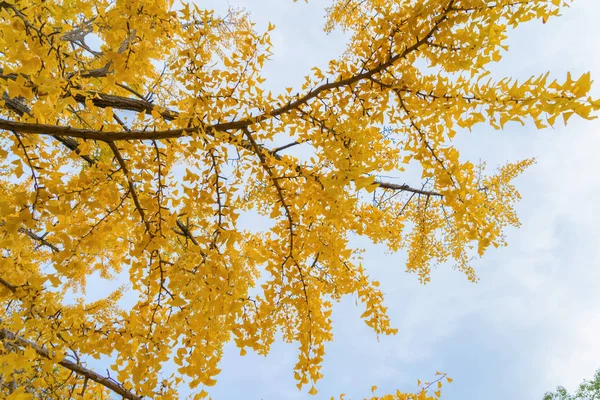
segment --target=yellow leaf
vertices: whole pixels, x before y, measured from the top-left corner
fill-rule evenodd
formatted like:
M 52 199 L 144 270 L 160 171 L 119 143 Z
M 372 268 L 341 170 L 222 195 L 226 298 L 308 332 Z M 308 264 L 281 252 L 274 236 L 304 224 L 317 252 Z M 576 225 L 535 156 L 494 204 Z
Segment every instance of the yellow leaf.
M 573 89 L 573 93 L 578 97 L 582 97 L 586 95 L 589 91 L 591 86 L 591 77 L 590 72 L 589 72 L 582 74 L 582 75 L 576 83 Z
M 568 111 L 562 114 L 564 122 L 565 126 L 566 125 L 571 116 L 575 113 L 574 112 Z

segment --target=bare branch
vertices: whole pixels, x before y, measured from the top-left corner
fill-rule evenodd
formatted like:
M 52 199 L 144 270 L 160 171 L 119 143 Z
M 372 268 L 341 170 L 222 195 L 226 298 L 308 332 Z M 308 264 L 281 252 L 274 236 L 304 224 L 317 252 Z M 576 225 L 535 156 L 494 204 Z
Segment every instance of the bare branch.
M 380 188 L 394 190 L 399 190 L 428 196 L 432 196 L 443 197 L 443 195 L 437 192 L 413 188 L 406 184 L 401 185 L 387 182 L 375 181 L 374 184 L 378 185 Z
M 300 144 L 302 143 L 295 141 L 274 149 L 273 152 L 273 153 L 277 153 L 284 150 Z

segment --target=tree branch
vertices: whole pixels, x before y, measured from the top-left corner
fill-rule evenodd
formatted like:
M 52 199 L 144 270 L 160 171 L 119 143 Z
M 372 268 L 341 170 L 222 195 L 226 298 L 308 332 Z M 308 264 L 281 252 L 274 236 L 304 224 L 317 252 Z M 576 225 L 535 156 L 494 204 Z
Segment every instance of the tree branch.
M 30 108 L 25 104 L 17 98 L 11 99 L 7 92 L 3 92 L 2 98 L 5 102 L 5 107 L 21 116 L 26 115 L 32 116 Z M 76 153 L 90 165 L 94 164 L 95 161 L 88 155 L 81 155 L 78 149 L 79 143 L 74 139 L 70 137 L 63 137 L 52 135 L 52 137 L 63 144 L 63 145 Z M 1 74 L 0 77 L 5 78 Z M 2 70 L 0 67 L 0 72 Z
M 28 229 L 22 227 L 18 229 L 18 231 L 25 234 L 34 240 L 40 242 L 41 245 L 44 245 L 52 249 L 53 252 L 59 252 L 60 250 L 53 244 L 49 242 L 45 239 L 47 233 L 41 236 Z M 4 226 L 6 222 L 4 221 L 0 221 L 0 227 Z
M 96 107 L 104 108 L 111 107 L 116 109 L 140 112 L 152 112 L 153 110 L 157 110 L 165 120 L 173 120 L 178 117 L 179 113 L 175 111 L 166 109 L 161 111 L 156 109 L 158 108 L 149 101 L 127 97 L 96 92 L 90 92 L 88 96 L 79 93 L 74 96 L 73 97 L 75 101 L 85 104 L 86 99 L 90 99 Z
M 186 128 L 158 131 L 117 131 L 113 132 L 98 130 L 94 130 L 53 125 L 28 123 L 13 121 L 0 118 L 0 129 L 25 133 L 53 135 L 64 137 L 74 137 L 91 140 L 97 140 L 107 142 L 111 142 L 121 140 L 146 140 L 176 138 L 180 137 L 187 133 L 197 132 L 199 128 Z
M 198 242 L 197 241 L 191 233 L 189 229 L 189 226 L 185 224 L 179 219 L 176 220 L 177 227 L 180 229 L 178 230 L 174 227 L 171 229 L 178 235 L 186 237 L 190 239 L 194 245 L 199 246 Z
M 113 142 L 108 142 L 108 145 L 112 151 L 120 166 L 127 180 L 129 188 L 130 193 L 136 208 L 143 222 L 148 233 L 152 235 L 149 222 L 147 220 L 145 214 L 138 197 L 137 192 L 135 188 L 135 184 L 132 178 L 129 170 L 123 158 L 122 157 L 118 148 Z
M 45 239 L 45 234 L 41 236 L 38 235 L 32 231 L 28 229 L 23 228 L 19 228 L 19 232 L 23 233 L 30 237 L 32 239 L 36 241 L 40 242 L 41 245 L 44 245 L 48 247 L 54 252 L 58 252 L 60 251 L 57 246 L 49 242 Z
M 144 397 L 138 396 L 124 388 L 122 384 L 109 377 L 102 376 L 94 371 L 68 360 L 65 358 L 57 363 L 58 364 L 81 376 L 94 381 L 126 399 L 131 400 L 142 400 Z M 9 341 L 21 347 L 26 347 L 34 349 L 38 355 L 51 360 L 54 356 L 45 348 L 10 331 L 4 328 L 0 328 L 0 341 Z
M 387 182 L 376 181 L 373 183 L 380 187 L 385 189 L 405 191 L 428 196 L 432 196 L 443 197 L 443 195 L 437 192 L 413 188 L 406 184 L 401 185 Z

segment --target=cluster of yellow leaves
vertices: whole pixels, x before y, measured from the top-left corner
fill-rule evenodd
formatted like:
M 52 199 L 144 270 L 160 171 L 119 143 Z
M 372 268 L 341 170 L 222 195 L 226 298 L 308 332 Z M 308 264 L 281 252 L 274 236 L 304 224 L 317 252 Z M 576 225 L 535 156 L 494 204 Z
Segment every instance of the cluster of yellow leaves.
M 332 307 L 342 296 L 356 296 L 366 308 L 361 318 L 378 334 L 394 334 L 378 283 L 369 276 L 349 238 L 355 234 L 408 253 L 407 269 L 427 283 L 433 265 L 451 260 L 471 281 L 477 279 L 469 259 L 503 243 L 503 228 L 519 225 L 513 206 L 519 195 L 510 182 L 533 162 L 528 160 L 501 167 L 494 174 L 461 158 L 451 141 L 458 131 L 485 122 L 498 129 L 510 121 L 534 123 L 538 128 L 575 115 L 589 119 L 600 104 L 589 97 L 590 74 L 549 83 L 547 74 L 521 82 L 490 79 L 486 65 L 500 59 L 508 29 L 535 18 L 545 21 L 567 3 L 555 0 L 425 0 L 337 0 L 328 8 L 326 30 L 342 28 L 353 32 L 346 52 L 323 70 L 315 68 L 302 85 L 279 94 L 265 90 L 262 68 L 271 55 L 270 30 L 257 32 L 245 11 L 233 10 L 223 18 L 194 4 L 160 0 L 72 1 L 3 0 L 0 4 L 0 283 L 2 346 L 0 357 L 0 394 L 13 397 L 46 391 L 60 397 L 102 398 L 110 390 L 126 398 L 154 397 L 177 399 L 182 387 L 198 388 L 193 398 L 207 397 L 207 388 L 215 384 L 224 345 L 233 339 L 243 355 L 248 349 L 266 355 L 277 336 L 298 344 L 298 361 L 293 372 L 300 388 L 309 384 L 314 395 L 328 341 L 332 341 Z M 85 288 L 99 277 L 108 279 L 126 271 L 130 287 L 117 289 L 97 302 L 85 301 Z M 65 362 L 81 356 L 114 357 L 111 377 L 100 377 Z M 411 161 L 422 168 L 422 182 L 401 185 L 376 178 L 385 172 L 400 170 Z M 237 218 L 250 211 L 271 222 L 265 229 L 244 230 Z M 132 306 L 122 302 L 123 292 L 134 298 Z M 412 397 L 429 399 L 423 390 Z
M 397 391 L 393 394 L 388 394 L 381 396 L 373 396 L 364 400 L 438 400 L 441 396 L 441 391 L 444 381 L 451 384 L 452 379 L 445 374 L 440 372 L 436 372 L 437 378 L 431 382 L 421 382 L 420 380 L 417 382 L 419 389 L 416 393 L 408 393 Z M 378 386 L 372 386 L 371 390 L 373 394 L 378 390 Z M 346 394 L 339 395 L 339 400 L 346 400 Z M 333 396 L 330 400 L 336 400 Z

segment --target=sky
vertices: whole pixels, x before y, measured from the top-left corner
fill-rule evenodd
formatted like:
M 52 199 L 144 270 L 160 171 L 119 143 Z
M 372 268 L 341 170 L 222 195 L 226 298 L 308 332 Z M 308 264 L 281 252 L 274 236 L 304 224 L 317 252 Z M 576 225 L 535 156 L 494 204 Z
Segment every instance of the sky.
M 481 281 L 475 285 L 446 264 L 434 270 L 430 284 L 422 286 L 414 275 L 405 274 L 405 254 L 387 254 L 384 248 L 359 239 L 355 243 L 366 248 L 363 265 L 382 284 L 393 325 L 399 329 L 397 336 L 377 338 L 359 317 L 362 311 L 351 297 L 334 307 L 334 342 L 328 345 L 317 397 L 297 390 L 292 376 L 297 354 L 296 345 L 277 343 L 268 358 L 251 354 L 241 357 L 234 345 L 227 345 L 217 385 L 209 392 L 214 399 L 327 399 L 342 393 L 357 400 L 370 395 L 372 384 L 379 386 L 378 394 L 416 390 L 416 381 L 433 379 L 436 371 L 444 371 L 455 380 L 443 388 L 443 400 L 540 399 L 559 384 L 571 390 L 600 367 L 600 294 L 600 215 L 598 203 L 600 188 L 597 160 L 600 143 L 600 120 L 584 121 L 572 117 L 567 126 L 538 131 L 530 126 L 508 125 L 502 133 L 483 126 L 458 135 L 454 142 L 464 158 L 487 160 L 490 167 L 535 156 L 538 162 L 515 182 L 523 197 L 517 208 L 523 227 L 506 231 L 509 247 L 490 250 L 483 259 L 473 262 Z M 558 18 L 526 24 L 509 33 L 509 51 L 493 69 L 493 76 L 531 77 L 551 70 L 554 77 L 564 79 L 568 70 L 575 76 L 590 70 L 593 77 L 600 77 L 600 0 L 578 0 Z M 272 35 L 274 56 L 264 69 L 268 87 L 276 92 L 293 85 L 297 87 L 313 66 L 323 66 L 342 52 L 346 44 L 340 32 L 327 35 L 322 31 L 325 2 L 280 0 L 229 0 L 230 6 L 247 8 L 260 31 L 271 21 L 277 26 Z M 204 0 L 198 4 L 224 13 L 229 5 L 221 0 Z M 595 98 L 600 97 L 600 86 L 594 88 Z

